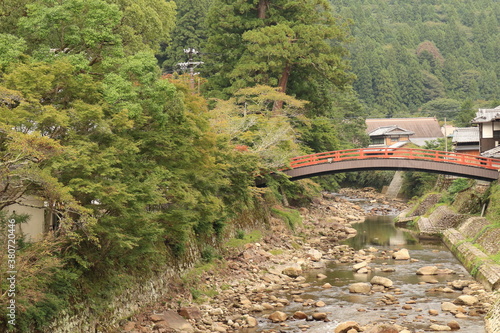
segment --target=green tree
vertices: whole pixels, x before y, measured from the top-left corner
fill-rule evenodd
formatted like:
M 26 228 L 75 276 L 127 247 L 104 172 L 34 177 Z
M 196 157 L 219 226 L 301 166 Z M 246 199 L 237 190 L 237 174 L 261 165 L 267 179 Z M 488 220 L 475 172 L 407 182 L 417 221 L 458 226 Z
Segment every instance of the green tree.
M 346 38 L 345 29 L 331 16 L 329 4 L 322 0 L 268 2 L 270 1 L 244 1 L 230 2 L 221 0 L 214 2 L 211 12 L 208 17 L 209 39 L 206 47 L 207 51 L 219 55 L 211 57 L 213 77 L 208 80 L 212 87 L 225 88 L 231 93 L 236 89 L 257 84 L 264 84 L 280 88 L 282 92 L 286 92 L 293 71 L 306 71 L 310 75 L 321 77 L 339 87 L 343 86 L 352 79 L 346 72 L 347 67 L 343 57 L 346 53 L 342 45 Z M 225 17 L 225 22 L 220 24 L 220 16 Z M 276 108 L 281 108 L 281 103 L 277 103 Z
M 59 53 L 83 54 L 90 64 L 99 63 L 104 55 L 120 50 L 122 39 L 114 32 L 118 27 L 123 16 L 116 5 L 111 5 L 102 0 L 65 0 L 63 1 L 38 1 L 26 5 L 27 15 L 19 19 L 20 31 L 28 43 L 31 51 L 37 51 L 44 55 L 50 52 Z
M 460 108 L 460 110 L 457 117 L 456 118 L 455 122 L 457 127 L 466 127 L 470 126 L 472 120 L 475 116 L 476 112 L 476 110 L 471 99 L 466 99 L 462 104 Z
M 176 26 L 171 35 L 171 39 L 167 43 L 163 44 L 162 52 L 157 56 L 162 67 L 167 72 L 171 72 L 180 71 L 176 63 L 188 61 L 187 56 L 184 52 L 184 49 L 193 48 L 199 51 L 203 51 L 202 46 L 206 39 L 206 34 L 205 19 L 211 4 L 213 0 L 176 0 L 177 10 Z
M 119 25 L 116 29 L 121 38 L 127 54 L 131 54 L 143 51 L 151 51 L 157 53 L 160 49 L 160 45 L 169 41 L 171 36 L 172 31 L 175 27 L 176 13 L 176 2 L 164 0 L 106 0 L 108 3 L 117 5 L 123 15 Z
M 421 111 L 422 115 L 427 116 L 433 116 L 439 119 L 447 118 L 448 120 L 452 120 L 456 118 L 461 106 L 459 101 L 451 99 L 443 99 L 439 99 L 433 100 L 427 103 L 422 106 Z

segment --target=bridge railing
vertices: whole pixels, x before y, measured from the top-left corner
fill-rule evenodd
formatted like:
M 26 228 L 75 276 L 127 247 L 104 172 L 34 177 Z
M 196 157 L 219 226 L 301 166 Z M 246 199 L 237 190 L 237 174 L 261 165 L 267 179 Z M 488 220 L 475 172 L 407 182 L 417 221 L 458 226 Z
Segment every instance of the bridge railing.
M 353 160 L 398 158 L 414 160 L 426 160 L 438 162 L 451 163 L 469 166 L 474 166 L 489 169 L 500 170 L 500 159 L 488 158 L 480 156 L 450 152 L 413 148 L 361 148 L 359 149 L 353 149 L 325 152 L 314 154 L 296 157 L 291 160 L 290 167 L 295 168 L 324 163 L 332 163 L 347 160 Z

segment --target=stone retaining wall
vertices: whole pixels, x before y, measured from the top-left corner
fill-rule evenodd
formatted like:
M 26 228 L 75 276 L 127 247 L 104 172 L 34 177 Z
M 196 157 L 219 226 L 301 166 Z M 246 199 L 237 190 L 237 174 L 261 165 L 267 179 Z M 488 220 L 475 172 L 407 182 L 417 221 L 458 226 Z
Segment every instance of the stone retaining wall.
M 157 301 L 169 291 L 169 285 L 176 273 L 174 270 L 168 270 L 154 277 L 135 284 L 130 288 L 110 302 L 107 313 L 96 313 L 88 308 L 79 311 L 78 315 L 71 315 L 67 313 L 62 313 L 58 318 L 45 332 L 58 333 L 73 333 L 77 332 L 82 333 L 99 333 L 107 331 L 120 320 L 128 317 L 137 311 L 146 304 L 151 304 Z
M 164 267 L 158 268 L 158 273 L 148 278 L 137 277 L 135 281 L 131 282 L 127 289 L 110 301 L 105 312 L 101 313 L 91 310 L 88 304 L 81 304 L 74 307 L 82 309 L 77 314 L 61 313 L 51 326 L 43 332 L 50 333 L 97 333 L 110 332 L 112 327 L 116 327 L 120 321 L 129 317 L 145 306 L 158 302 L 171 291 L 173 282 L 184 272 L 193 267 L 201 256 L 201 250 L 195 236 L 192 235 L 181 258 L 172 255 L 165 259 Z M 264 230 L 269 224 L 269 207 L 257 204 L 255 209 L 244 212 L 238 218 L 233 221 L 234 229 L 227 228 L 223 239 L 229 239 L 234 236 L 235 230 L 239 229 L 248 230 L 259 229 Z M 219 243 L 213 235 L 204 238 L 202 243 L 217 247 Z
M 454 254 L 477 280 L 484 285 L 487 290 L 500 290 L 500 266 L 488 257 L 493 254 L 497 254 L 500 250 L 500 228 L 491 225 L 491 222 L 482 217 L 469 217 L 463 214 L 457 214 L 445 206 L 440 206 L 427 218 L 421 218 L 418 223 L 419 228 L 428 229 L 421 231 L 431 233 L 442 233 L 443 241 Z M 485 322 L 486 332 L 491 333 L 500 333 L 500 293 L 498 300 L 495 304 L 490 312 L 486 317 Z M 437 201 L 437 197 L 433 196 L 429 196 L 417 208 L 411 216 L 426 214 L 428 209 Z
M 493 308 L 488 315 L 486 319 L 486 331 L 489 333 L 500 333 L 500 297 L 499 297 Z

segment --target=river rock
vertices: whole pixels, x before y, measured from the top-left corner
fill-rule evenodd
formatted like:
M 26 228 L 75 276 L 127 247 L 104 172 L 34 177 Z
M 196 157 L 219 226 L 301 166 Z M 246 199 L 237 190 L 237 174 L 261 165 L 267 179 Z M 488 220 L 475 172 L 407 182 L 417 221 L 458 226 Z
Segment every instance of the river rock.
M 472 280 L 455 280 L 451 282 L 451 286 L 455 289 L 459 290 L 463 290 L 464 288 L 470 286 L 468 285 L 472 284 L 476 282 Z
M 352 293 L 361 293 L 365 294 L 369 293 L 371 289 L 371 285 L 368 283 L 354 283 L 349 286 L 349 292 Z
M 410 255 L 408 250 L 403 248 L 399 251 L 393 253 L 393 255 L 392 255 L 395 260 L 408 260 L 410 259 Z
M 282 279 L 277 275 L 269 273 L 266 273 L 260 278 L 264 281 L 268 283 L 281 283 L 282 281 Z
M 212 331 L 216 332 L 223 333 L 227 332 L 227 328 L 217 323 L 212 325 Z
M 386 324 L 381 324 L 370 328 L 367 330 L 363 332 L 365 333 L 399 333 L 399 329 L 395 326 Z
M 282 273 L 290 277 L 296 278 L 302 274 L 302 269 L 300 265 L 296 264 L 285 267 L 282 272 Z
M 201 319 L 202 315 L 202 314 L 199 308 L 197 307 L 182 307 L 178 312 L 179 315 L 186 319 L 192 319 L 197 320 Z
M 353 321 L 348 321 L 346 322 L 341 323 L 335 328 L 334 332 L 337 333 L 347 333 L 349 330 L 354 329 L 358 331 L 360 331 L 360 327 L 358 323 Z
M 256 318 L 249 316 L 245 318 L 246 324 L 248 327 L 252 328 L 257 326 L 258 324 L 258 322 Z
M 251 311 L 254 312 L 263 312 L 265 308 L 260 304 L 255 304 L 251 307 Z
M 123 331 L 125 332 L 129 332 L 135 330 L 136 323 L 130 321 L 126 323 L 122 328 Z
M 319 261 L 322 257 L 322 253 L 319 251 L 315 249 L 311 249 L 306 253 L 306 257 L 312 260 L 313 261 Z
M 479 301 L 477 297 L 469 295 L 462 295 L 457 298 L 456 303 L 460 304 L 464 304 L 469 306 L 473 305 Z
M 296 311 L 293 316 L 293 318 L 300 320 L 303 320 L 308 318 L 307 314 L 301 311 Z
M 270 314 L 268 318 L 272 321 L 276 323 L 277 322 L 282 322 L 286 321 L 288 317 L 285 312 L 277 311 Z
M 432 324 L 429 328 L 432 331 L 451 331 L 451 328 L 449 326 L 445 325 Z
M 434 266 L 425 266 L 418 269 L 416 274 L 419 275 L 436 275 L 438 270 L 438 267 Z
M 190 333 L 194 332 L 194 328 L 187 320 L 182 317 L 177 313 L 173 311 L 168 310 L 161 314 L 153 315 L 150 317 L 152 321 L 156 322 L 154 327 L 160 328 L 177 330 L 183 332 Z
M 332 288 L 332 285 L 329 283 L 324 283 L 326 284 L 322 285 L 323 290 L 324 289 L 328 289 Z
M 456 305 L 450 302 L 443 302 L 441 305 L 441 310 L 444 311 L 455 313 L 458 312 L 459 307 Z
M 381 285 L 388 288 L 393 286 L 393 281 L 387 278 L 379 276 L 375 276 L 371 279 L 370 283 L 373 285 Z
M 439 313 L 437 310 L 433 309 L 429 309 L 428 314 L 429 312 L 429 315 L 433 316 L 437 316 Z
M 353 264 L 353 269 L 354 271 L 358 271 L 362 268 L 366 267 L 369 264 L 365 261 L 358 263 L 354 265 Z
M 327 314 L 323 312 L 316 312 L 318 313 L 313 313 L 312 316 L 313 319 L 318 321 L 322 320 L 326 320 L 327 318 Z
M 240 304 L 243 306 L 249 306 L 253 303 L 244 295 L 241 295 L 240 298 Z
M 261 304 L 264 309 L 267 310 L 273 310 L 274 308 L 275 307 L 271 304 L 266 302 Z
M 448 321 L 447 326 L 448 326 L 452 329 L 450 330 L 460 330 L 461 327 L 460 326 L 458 322 L 454 320 L 449 322 Z
M 326 303 L 322 301 L 319 301 L 314 304 L 316 308 L 317 307 L 322 307 L 326 306 Z
M 357 234 L 357 230 L 353 228 L 347 227 L 346 226 L 345 231 L 346 233 L 352 235 L 353 235 Z
M 371 271 L 366 267 L 364 267 L 362 268 L 355 273 L 359 274 L 367 274 Z
M 324 274 L 320 273 L 316 275 L 316 278 L 322 280 L 320 279 L 324 279 L 328 277 Z

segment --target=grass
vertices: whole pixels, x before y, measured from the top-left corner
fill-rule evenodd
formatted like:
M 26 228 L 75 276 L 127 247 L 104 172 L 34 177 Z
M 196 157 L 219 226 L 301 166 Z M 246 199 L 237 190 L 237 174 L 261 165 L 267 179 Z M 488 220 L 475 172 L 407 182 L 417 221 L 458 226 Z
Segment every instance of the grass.
M 240 248 L 244 246 L 245 244 L 250 243 L 254 243 L 260 241 L 262 238 L 262 231 L 258 230 L 251 231 L 253 232 L 242 234 L 244 235 L 238 234 L 236 235 L 239 237 L 229 239 L 223 246 L 229 248 Z
M 297 226 L 301 226 L 302 224 L 302 219 L 298 211 L 297 210 L 289 209 L 281 208 L 283 209 L 272 208 L 271 210 L 273 215 L 278 218 L 279 218 L 284 221 L 289 228 L 290 230 L 294 231 L 296 227 Z
M 496 254 L 489 257 L 497 264 L 500 264 L 500 252 L 499 252 Z

